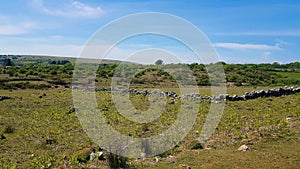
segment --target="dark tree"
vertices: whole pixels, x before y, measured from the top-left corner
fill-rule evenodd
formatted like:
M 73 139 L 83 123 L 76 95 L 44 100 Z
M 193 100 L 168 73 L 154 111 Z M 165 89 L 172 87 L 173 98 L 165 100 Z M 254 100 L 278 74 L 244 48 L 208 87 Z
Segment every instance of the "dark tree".
M 13 63 L 10 58 L 6 58 L 5 60 L 4 58 L 3 65 L 4 66 L 13 66 Z
M 162 65 L 163 64 L 163 60 L 159 59 L 155 62 L 155 65 Z

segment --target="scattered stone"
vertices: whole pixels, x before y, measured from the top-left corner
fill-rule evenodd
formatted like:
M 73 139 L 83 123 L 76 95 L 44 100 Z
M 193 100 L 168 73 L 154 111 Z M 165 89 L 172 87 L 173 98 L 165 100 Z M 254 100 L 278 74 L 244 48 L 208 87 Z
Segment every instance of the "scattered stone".
M 6 96 L 0 96 L 0 101 L 8 99 L 12 99 L 10 97 Z
M 166 158 L 171 158 L 171 159 L 176 157 L 172 155 L 170 155 Z
M 104 157 L 104 153 L 101 151 L 97 153 L 98 155 L 98 160 L 102 161 L 106 160 Z
M 238 150 L 239 151 L 247 151 L 251 149 L 247 146 L 245 145 L 244 145 L 243 145 L 239 147 Z
M 291 120 L 292 118 L 291 117 L 287 117 L 286 120 L 287 122 Z
M 93 161 L 94 160 L 96 156 L 95 149 L 93 149 L 90 155 L 90 161 Z

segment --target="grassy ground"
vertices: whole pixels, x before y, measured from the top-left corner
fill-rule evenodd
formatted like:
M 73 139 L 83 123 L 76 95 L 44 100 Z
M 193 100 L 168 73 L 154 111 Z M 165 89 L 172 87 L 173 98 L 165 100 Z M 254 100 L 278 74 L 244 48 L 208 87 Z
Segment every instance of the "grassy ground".
M 246 152 L 242 152 L 236 151 L 236 149 L 232 147 L 227 148 L 223 150 L 187 150 L 179 154 L 173 159 L 168 158 L 164 159 L 158 163 L 153 165 L 146 165 L 140 164 L 141 168 L 163 168 L 170 169 L 168 168 L 181 169 L 186 166 L 190 166 L 192 168 L 219 169 L 227 168 L 248 169 L 267 168 L 265 169 L 282 168 L 282 169 L 295 168 L 293 169 L 299 168 L 300 164 L 299 159 L 299 149 L 298 147 L 299 139 L 294 139 L 292 140 L 270 141 L 267 143 L 259 143 L 252 147 L 251 151 Z
M 160 158 L 158 163 L 154 163 L 154 158 L 136 160 L 130 158 L 129 163 L 138 168 L 183 168 L 189 166 L 193 168 L 300 168 L 300 150 L 299 146 L 300 136 L 300 109 L 298 105 L 300 101 L 300 94 L 296 95 L 284 96 L 273 98 L 262 98 L 254 100 L 233 102 L 227 102 L 222 119 L 215 133 L 204 146 L 211 149 L 191 150 L 190 146 L 199 136 L 196 131 L 200 132 L 208 111 L 209 103 L 201 101 L 199 114 L 195 124 L 191 131 L 178 147 L 168 153 L 164 158 Z M 97 146 L 87 136 L 81 127 L 75 113 L 69 112 L 72 107 L 72 98 L 71 91 L 66 89 L 32 90 L 0 90 L 0 95 L 9 96 L 13 99 L 0 101 L 0 134 L 6 138 L 0 139 L 0 168 L 53 168 L 65 165 L 69 168 L 107 168 L 106 161 L 89 161 L 85 163 L 79 163 L 78 160 L 85 151 Z M 155 135 L 166 129 L 175 119 L 179 106 L 179 102 L 173 102 L 169 98 L 166 110 L 159 119 L 146 126 L 142 124 L 133 123 L 118 114 L 112 103 L 109 92 L 97 93 L 99 108 L 104 111 L 112 126 L 124 134 L 130 134 L 134 137 Z M 147 99 L 140 96 L 131 96 L 133 105 L 142 110 L 147 109 Z M 259 90 L 252 88 L 228 88 L 229 94 L 242 94 L 246 91 Z M 246 152 L 236 151 L 241 144 L 247 144 L 251 150 Z M 200 88 L 200 92 L 209 94 L 209 88 Z M 174 158 L 167 157 L 172 154 Z
M 292 78 L 300 80 L 300 73 L 298 72 L 275 72 L 278 74 L 282 75 L 284 77 Z

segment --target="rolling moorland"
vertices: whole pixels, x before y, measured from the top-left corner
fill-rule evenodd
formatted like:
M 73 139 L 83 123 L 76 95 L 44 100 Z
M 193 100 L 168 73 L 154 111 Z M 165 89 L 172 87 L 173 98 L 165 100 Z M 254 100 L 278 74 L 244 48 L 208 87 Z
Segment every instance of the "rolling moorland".
M 75 58 L 59 58 L 55 57 L 2 55 L 0 59 L 0 94 L 1 98 L 0 105 L 0 168 L 125 168 L 193 168 L 300 168 L 300 150 L 299 146 L 300 138 L 300 93 L 275 97 L 263 97 L 251 100 L 231 101 L 226 101 L 221 121 L 213 135 L 205 144 L 201 144 L 197 141 L 210 107 L 211 100 L 199 100 L 200 104 L 198 117 L 191 131 L 176 147 L 156 157 L 133 159 L 129 159 L 117 156 L 104 152 L 103 158 L 90 160 L 90 155 L 95 148 L 97 152 L 100 147 L 93 143 L 83 130 L 76 115 L 76 107 L 73 107 L 71 85 L 74 68 Z M 205 67 L 220 64 L 224 67 L 227 84 L 227 93 L 231 95 L 242 95 L 246 92 L 265 90 L 287 86 L 300 86 L 300 62 L 285 64 L 274 63 L 268 64 L 229 64 L 221 62 L 209 65 L 197 64 L 186 64 L 192 71 L 198 85 L 201 96 L 211 95 L 210 80 Z M 109 90 L 96 92 L 98 106 L 104 113 L 106 118 L 110 125 L 122 133 L 136 138 L 157 135 L 166 129 L 175 121 L 180 105 L 180 99 L 167 97 L 167 105 L 165 110 L 159 118 L 150 123 L 134 123 L 120 115 L 115 107 Z M 179 93 L 178 85 L 172 76 L 160 69 L 160 65 L 142 65 L 131 63 L 125 63 L 126 73 L 142 67 L 148 68 L 135 75 L 129 87 L 141 90 L 158 88 L 164 91 Z M 109 88 L 111 84 L 111 78 L 120 76 L 116 70 L 120 62 L 116 61 L 106 60 L 100 64 L 96 74 L 95 84 L 97 88 Z M 149 107 L 148 96 L 130 94 L 130 99 L 137 110 L 144 111 Z M 247 151 L 237 151 L 241 145 L 248 145 Z M 184 81 L 189 84 L 188 77 L 175 77 Z M 175 67 L 176 64 L 165 65 L 169 68 Z

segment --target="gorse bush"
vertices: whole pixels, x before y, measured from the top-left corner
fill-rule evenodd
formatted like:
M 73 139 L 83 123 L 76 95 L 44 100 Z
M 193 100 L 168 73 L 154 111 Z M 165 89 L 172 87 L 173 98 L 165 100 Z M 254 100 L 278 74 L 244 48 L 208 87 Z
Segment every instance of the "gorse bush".
M 9 134 L 14 132 L 16 130 L 11 126 L 10 125 L 6 127 L 5 128 L 3 132 L 4 133 Z
M 109 168 L 113 169 L 128 168 L 130 167 L 127 164 L 128 158 L 126 157 L 121 156 L 116 154 L 114 154 L 110 152 L 108 152 L 107 155 L 107 161 Z

